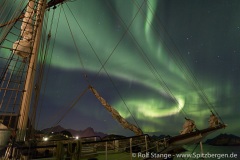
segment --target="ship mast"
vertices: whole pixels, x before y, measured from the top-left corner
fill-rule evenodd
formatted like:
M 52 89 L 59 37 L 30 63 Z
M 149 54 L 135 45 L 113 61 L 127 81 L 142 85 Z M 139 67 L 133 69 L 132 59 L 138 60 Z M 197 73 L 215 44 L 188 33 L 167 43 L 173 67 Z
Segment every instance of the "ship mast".
M 44 14 L 45 13 L 46 5 L 47 0 L 40 0 L 37 2 L 37 0 L 29 0 L 26 12 L 24 17 L 23 22 L 21 27 L 22 33 L 21 32 L 22 39 L 29 42 L 30 46 L 23 48 L 24 53 L 28 52 L 28 49 L 32 48 L 32 50 L 30 53 L 30 60 L 27 73 L 25 87 L 24 86 L 24 91 L 20 109 L 20 113 L 18 121 L 18 128 L 17 141 L 24 141 L 27 129 L 27 123 L 28 125 L 30 107 L 33 88 L 34 84 L 34 80 L 36 69 L 37 60 L 42 30 Z M 33 32 L 31 32 L 31 30 L 32 24 L 31 24 L 34 13 L 34 6 L 36 2 L 37 4 L 36 15 L 36 20 L 33 26 Z M 14 50 L 14 45 L 13 48 Z

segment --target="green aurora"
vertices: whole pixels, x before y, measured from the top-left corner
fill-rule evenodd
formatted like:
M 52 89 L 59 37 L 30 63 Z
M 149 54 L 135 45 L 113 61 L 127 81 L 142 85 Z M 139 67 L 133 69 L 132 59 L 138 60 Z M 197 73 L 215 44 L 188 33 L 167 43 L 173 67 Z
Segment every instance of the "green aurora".
M 39 128 L 49 127 L 49 121 L 51 114 L 57 114 L 62 111 L 67 111 L 63 107 L 71 102 L 88 85 L 82 75 L 87 74 L 90 82 L 112 106 L 116 108 L 123 117 L 134 123 L 133 116 L 142 130 L 147 133 L 152 132 L 178 134 L 184 122 L 184 116 L 195 120 L 198 128 L 208 127 L 208 118 L 211 114 L 209 107 L 213 106 L 225 123 L 229 124 L 228 128 L 221 132 L 239 132 L 237 122 L 239 118 L 239 96 L 240 51 L 239 43 L 240 37 L 240 23 L 238 19 L 240 2 L 236 0 L 215 0 L 211 1 L 205 0 L 146 0 L 81 0 L 65 3 L 54 10 L 55 18 L 52 29 L 52 39 L 58 25 L 58 32 L 56 39 L 51 62 L 52 67 L 49 75 L 47 85 L 50 88 L 45 91 L 42 113 L 40 118 L 41 122 Z M 90 126 L 99 131 L 110 133 L 125 134 L 130 134 L 120 126 L 90 93 L 86 93 L 60 124 L 66 128 L 83 129 Z M 205 94 L 210 105 L 203 101 Z M 53 9 L 47 13 L 52 16 Z M 58 15 L 60 15 L 60 20 L 58 24 Z M 71 34 L 73 33 L 74 41 Z M 53 122 L 57 121 L 56 117 Z

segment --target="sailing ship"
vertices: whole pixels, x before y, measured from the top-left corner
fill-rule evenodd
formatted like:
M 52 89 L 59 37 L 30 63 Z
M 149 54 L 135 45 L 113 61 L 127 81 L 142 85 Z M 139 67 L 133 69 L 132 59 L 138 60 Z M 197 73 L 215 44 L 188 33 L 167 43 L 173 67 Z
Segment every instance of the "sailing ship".
M 56 9 L 58 5 L 66 4 L 68 0 L 52 0 L 48 2 L 45 0 L 29 0 L 24 10 L 16 14 L 1 25 L 2 30 L 0 42 L 1 48 L 1 75 L 0 79 L 1 84 L 0 93 L 1 98 L 0 111 L 0 150 L 4 152 L 3 159 L 40 159 L 48 157 L 55 159 L 65 159 L 69 158 L 76 159 L 114 159 L 121 156 L 121 159 L 134 159 L 133 153 L 147 153 L 149 152 L 159 154 L 172 154 L 176 153 L 178 149 L 187 144 L 199 143 L 209 134 L 218 130 L 227 127 L 212 110 L 209 122 L 209 127 L 198 131 L 195 125 L 195 122 L 187 118 L 179 135 L 171 137 L 169 136 L 159 139 L 153 139 L 142 131 L 140 127 L 129 122 L 122 117 L 117 110 L 112 107 L 98 92 L 93 86 L 89 85 L 86 89 L 91 91 L 96 98 L 102 104 L 105 109 L 111 113 L 112 117 L 120 123 L 123 127 L 132 131 L 136 135 L 131 137 L 123 137 L 105 140 L 95 137 L 75 139 L 70 138 L 50 141 L 45 137 L 41 140 L 36 140 L 34 137 L 35 130 L 34 126 L 39 93 L 43 76 L 43 72 L 45 63 L 45 53 L 40 52 L 40 45 L 46 45 L 51 36 L 43 37 L 42 34 L 45 12 L 52 9 Z M 164 159 L 166 157 L 137 157 L 142 159 L 147 158 L 156 159 L 160 158 Z

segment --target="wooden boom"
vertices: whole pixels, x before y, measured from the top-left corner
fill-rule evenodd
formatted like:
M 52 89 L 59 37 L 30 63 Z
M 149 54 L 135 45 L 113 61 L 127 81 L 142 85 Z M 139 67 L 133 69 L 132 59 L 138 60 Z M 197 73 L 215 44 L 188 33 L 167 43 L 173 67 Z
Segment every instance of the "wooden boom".
M 111 113 L 112 117 L 118 121 L 123 127 L 132 131 L 137 135 L 143 135 L 143 134 L 142 130 L 133 124 L 130 123 L 123 118 L 118 112 L 119 111 L 117 111 L 107 103 L 105 99 L 101 97 L 97 91 L 91 86 L 89 84 L 89 87 L 88 87 L 92 92 L 95 96 L 107 110 Z

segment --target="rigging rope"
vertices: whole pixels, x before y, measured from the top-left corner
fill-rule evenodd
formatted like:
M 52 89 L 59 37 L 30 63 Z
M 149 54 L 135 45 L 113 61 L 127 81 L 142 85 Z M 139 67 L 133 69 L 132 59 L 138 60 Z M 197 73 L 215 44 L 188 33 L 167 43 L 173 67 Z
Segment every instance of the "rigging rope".
M 129 31 L 126 24 L 118 13 L 113 9 L 112 8 L 108 2 L 108 5 L 117 16 L 124 26 L 128 32 L 129 34 L 135 42 L 138 47 L 138 48 L 140 51 L 140 53 L 139 53 L 145 63 L 148 67 L 149 69 L 158 81 L 160 85 L 161 85 L 165 92 L 166 93 L 172 98 L 172 100 L 180 106 L 180 105 L 177 99 L 171 91 L 162 77 L 159 73 L 156 68 L 150 60 L 145 52 L 141 46 L 131 32 L 132 31 Z M 187 115 L 183 108 L 182 110 L 180 110 L 183 115 L 185 116 Z M 137 7 L 141 12 L 142 8 L 142 5 Z
M 165 41 L 163 41 L 160 39 L 165 46 L 168 50 L 172 58 L 182 72 L 185 76 L 185 77 L 190 83 L 196 90 L 198 94 L 202 100 L 207 105 L 211 112 L 213 110 L 218 116 L 222 122 L 224 122 L 223 121 L 217 112 L 212 104 L 209 100 L 207 95 L 201 86 L 194 73 L 187 64 L 181 53 L 179 49 L 169 34 L 166 29 L 161 22 L 160 18 L 157 14 L 153 13 L 151 3 L 148 3 L 147 6 L 150 11 L 151 11 L 152 15 L 155 15 L 157 18 L 157 23 L 160 27 L 170 40 L 174 47 L 174 51 L 171 50 L 168 46 Z M 153 29 L 157 34 L 161 35 L 157 28 L 152 25 L 148 20 L 147 22 Z
M 62 7 L 65 18 L 70 32 L 71 34 L 71 36 L 73 40 L 75 48 L 77 52 L 78 57 L 81 65 L 83 67 L 84 73 L 86 73 L 84 65 L 82 61 L 82 59 L 80 55 L 80 52 L 78 48 L 74 37 L 73 34 L 72 30 L 70 26 L 69 21 L 66 14 L 64 9 L 62 5 L 61 7 Z M 85 76 L 83 76 L 86 80 L 88 83 L 87 77 Z M 70 11 L 71 11 L 69 7 L 68 7 Z
M 42 85 L 43 78 L 45 69 L 45 65 L 47 58 L 48 54 L 48 50 L 49 42 L 51 37 L 50 36 L 46 36 L 48 20 L 50 15 L 45 13 L 45 19 L 43 23 L 44 24 L 43 27 L 42 32 L 41 45 L 39 50 L 38 59 L 38 64 L 39 64 L 37 69 L 38 71 L 35 80 L 35 84 L 33 97 L 32 107 L 31 120 L 32 126 L 28 126 L 31 127 L 34 129 L 36 124 L 36 115 L 38 103 L 39 101 L 40 89 Z M 33 131 L 35 130 L 31 130 L 31 134 L 32 134 L 35 132 Z
M 48 81 L 48 77 L 50 69 L 51 62 L 52 58 L 53 50 L 55 45 L 56 35 L 57 37 L 57 32 L 59 25 L 60 16 L 61 12 L 62 9 L 60 7 L 60 10 L 57 21 L 55 33 L 53 40 L 53 43 L 52 48 L 50 52 L 49 64 L 47 68 L 46 78 L 43 90 L 43 95 L 45 95 L 47 83 Z M 37 128 L 39 123 L 41 111 L 44 99 L 42 99 L 40 106 L 39 114 L 38 116 L 38 120 L 36 126 Z M 50 25 L 50 29 L 52 28 L 53 20 L 54 16 L 52 16 L 51 24 Z M 55 14 L 55 10 L 54 9 L 53 15 Z M 49 33 L 51 34 L 50 30 Z
M 66 106 L 70 106 L 67 110 L 67 111 L 65 111 L 58 121 L 53 125 L 55 126 L 61 122 L 68 113 L 69 112 L 72 110 L 72 109 L 77 103 L 80 99 L 83 94 L 85 94 L 86 91 L 84 90 L 79 97 L 74 100 L 68 105 Z M 58 29 L 59 19 L 60 21 L 60 15 L 62 8 L 61 9 L 59 15 L 57 26 Z M 55 34 L 54 42 L 55 44 L 55 40 L 57 33 L 56 35 L 57 31 L 57 28 Z M 47 75 L 49 71 L 49 67 L 48 70 Z M 60 112 L 59 114 L 55 114 L 59 116 Z M 45 87 L 46 89 L 46 85 L 45 83 Z M 65 108 L 67 107 L 63 107 L 63 109 Z M 53 51 L 54 50 L 50 51 L 53 52 Z M 51 23 L 53 22 L 52 20 Z M 50 117 L 53 118 L 55 117 Z M 51 26 L 50 28 L 52 28 Z M 40 116 L 39 117 L 40 119 Z
M 4 41 L 8 41 L 12 43 L 14 43 L 14 42 L 7 39 L 7 35 L 10 33 L 14 36 L 16 36 L 18 40 L 21 37 L 20 34 L 14 34 L 11 30 L 13 27 L 20 31 L 20 29 L 16 27 L 16 25 L 17 21 L 16 21 L 10 25 L 8 26 L 10 27 L 5 27 L 2 32 L 3 32 L 1 37 L 3 37 L 0 41 L 0 45 L 2 45 Z M 7 69 L 10 65 L 11 61 L 13 60 L 14 56 L 13 52 L 11 52 L 11 54 L 9 58 L 8 57 L 5 65 L 5 67 L 2 72 L 0 78 L 0 83 L 2 83 L 2 80 L 4 76 L 6 73 Z M 28 6 L 24 6 L 26 7 L 20 12 L 23 13 L 23 12 L 26 8 Z M 15 12 L 18 13 L 16 12 L 17 10 L 17 8 L 16 10 Z M 12 18 L 14 15 L 13 13 Z
M 9 6 L 5 2 L 9 0 L 6 0 L 2 6 L 3 10 L 0 10 L 1 12 L 0 17 L 6 17 L 2 19 L 1 19 L 0 23 L 5 23 L 6 20 L 11 19 L 11 20 L 17 17 L 21 17 L 19 16 L 22 15 L 23 12 L 21 12 L 25 9 L 22 9 L 22 8 L 24 4 L 24 0 L 21 1 L 19 5 L 19 3 L 18 0 L 15 0 L 14 3 L 17 4 L 17 8 L 14 7 L 14 5 L 12 5 L 12 1 L 9 5 L 10 5 L 10 8 L 8 8 Z M 2 42 L 6 37 L 8 33 L 11 29 L 14 23 L 9 23 L 11 24 L 7 24 L 3 29 L 1 27 L 0 33 L 1 37 L 2 37 L 4 38 L 0 39 L 0 44 L 1 46 Z M 8 11 L 6 14 L 6 10 Z M 27 6 L 23 7 L 26 8 L 26 7 Z M 12 11 L 13 10 L 15 11 Z
M 116 45 L 113 50 L 103 64 L 103 62 L 102 62 L 96 52 L 86 35 L 83 30 L 81 26 L 76 19 L 73 13 L 69 7 L 68 5 L 67 5 L 71 13 L 78 25 L 85 38 L 90 46 L 93 52 L 97 58 L 99 62 L 101 65 L 101 67 L 97 73 L 97 75 L 96 76 L 100 74 L 101 70 L 103 69 L 106 74 L 110 80 L 113 86 L 117 92 L 119 96 L 123 102 L 128 111 L 136 124 L 139 128 L 140 128 L 135 118 L 131 112 L 129 108 L 121 95 L 113 80 L 110 76 L 105 67 L 105 66 L 107 62 L 113 54 L 117 47 L 123 39 L 126 34 L 131 26 L 133 22 L 138 14 L 140 10 L 140 9 L 137 11 L 134 17 L 124 33 L 123 34 L 122 36 Z M 143 1 L 142 5 L 142 7 L 144 3 Z
M 24 131 L 24 128 L 21 128 L 25 125 L 24 122 L 26 119 L 27 123 L 27 126 L 25 127 L 32 127 L 30 114 L 24 110 L 27 110 L 23 104 L 27 104 L 25 103 L 29 100 L 25 99 L 25 101 L 21 100 L 19 112 L 19 116 L 24 117 L 25 119 L 25 120 L 22 117 L 22 121 L 18 120 L 18 125 L 20 132 L 16 133 L 19 134 L 16 136 L 21 136 L 21 134 L 23 134 L 21 130 L 23 129 Z M 17 57 L 22 59 L 22 60 L 27 66 L 27 67 L 25 74 L 24 72 L 25 80 L 27 79 L 28 73 L 30 68 L 32 73 L 33 71 L 34 73 L 34 69 L 32 68 L 30 63 L 32 55 L 34 43 L 36 43 L 33 41 L 32 45 L 30 48 L 30 54 L 26 57 L 21 57 L 19 56 Z M 35 24 L 36 20 L 34 18 L 34 14 L 32 11 L 30 16 L 31 18 L 26 19 L 29 21 L 25 22 L 22 20 L 21 30 L 20 37 L 22 37 L 17 39 L 24 40 L 25 40 L 25 38 L 22 34 L 24 33 L 27 28 L 27 25 L 24 26 L 23 24 L 27 24 L 26 23 L 32 27 L 36 28 Z M 33 34 L 31 38 L 32 40 L 35 39 L 36 34 L 35 32 L 31 33 Z M 28 81 L 26 81 L 23 83 L 24 89 L 26 85 L 28 85 L 27 82 Z M 33 11 L 37 4 L 35 3 L 32 9 Z M 34 77 L 32 77 L 31 76 L 30 81 L 34 81 Z M 25 8 L 25 13 L 27 12 L 27 8 Z M 20 44 L 19 40 L 17 45 L 21 45 Z M 29 87 L 31 88 L 33 84 L 32 83 Z M 31 6 L 27 4 L 28 7 L 32 7 Z M 27 136 L 26 138 L 28 138 Z M 28 39 L 27 40 L 28 42 Z M 24 93 L 23 94 L 24 96 Z
M 87 89 L 82 92 L 80 96 L 76 99 L 69 105 L 67 106 L 70 106 L 67 111 L 65 111 L 58 121 L 54 124 L 54 126 L 60 123 L 62 120 L 68 113 L 76 104 L 82 96 L 87 90 Z M 45 54 L 42 59 L 43 61 L 42 67 L 44 66 L 46 58 L 46 56 L 49 46 L 49 39 L 47 41 L 47 46 L 45 50 Z M 57 25 L 53 44 L 54 47 L 55 42 L 56 34 L 57 36 L 57 31 L 59 23 L 61 11 L 61 10 L 65 11 L 61 8 L 59 13 Z M 53 13 L 52 19 L 51 21 L 49 35 L 50 35 L 53 22 L 54 15 L 54 11 Z M 45 68 L 40 68 L 41 73 L 40 74 L 42 77 L 43 73 L 43 69 Z M 44 93 L 45 92 L 47 81 L 46 81 L 44 89 Z M 51 53 L 50 59 L 52 57 L 53 49 L 53 47 Z M 47 75 L 49 72 L 50 67 L 48 67 Z M 42 83 L 40 82 L 39 82 L 40 84 Z M 40 114 L 39 117 L 40 119 Z M 51 37 L 47 37 L 49 38 Z M 64 106 L 63 108 L 65 108 Z M 57 115 L 59 115 L 58 113 Z M 51 118 L 53 118 L 52 116 Z M 39 119 L 38 120 L 39 122 Z
M 82 62 L 81 57 L 79 53 L 79 51 L 77 47 L 76 42 L 73 35 L 70 25 L 63 7 L 62 7 L 67 23 L 72 36 L 72 38 L 74 42 L 75 47 L 77 51 L 80 61 L 81 64 L 84 70 L 85 70 L 85 68 Z M 60 122 L 64 117 L 67 113 L 68 112 L 71 110 L 80 98 L 76 98 L 78 99 L 73 103 L 73 106 L 72 104 L 66 113 L 65 113 L 55 125 L 59 123 L 60 123 Z M 95 51 L 87 38 L 81 27 L 77 21 L 71 10 L 69 9 L 72 14 L 74 17 L 79 26 L 79 27 L 83 33 L 93 50 L 95 53 Z M 108 76 L 111 80 L 111 81 L 115 87 L 118 92 L 119 96 L 120 94 L 120 93 L 117 89 L 109 75 L 105 69 L 103 64 L 101 62 L 99 58 L 98 56 L 98 58 L 99 60 L 102 65 L 102 68 L 100 70 L 101 70 L 103 67 Z M 134 120 L 138 127 L 139 127 L 139 126 L 132 114 L 127 106 L 125 107 L 127 107 Z M 84 77 L 88 83 L 89 83 L 86 76 L 84 76 Z M 120 96 L 123 101 L 125 104 L 126 105 L 126 104 L 121 96 Z M 121 39 L 121 41 L 124 36 L 124 35 L 123 35 Z M 139 11 L 135 14 L 137 15 Z M 125 34 L 128 32 L 126 30 Z M 110 54 L 112 55 L 114 51 Z M 101 72 L 99 70 L 98 74 Z M 132 22 L 134 20 L 133 18 Z M 130 24 L 129 28 L 131 26 Z M 118 45 L 120 43 L 119 41 Z M 109 56 L 108 60 L 110 58 Z
M 65 112 L 61 117 L 54 125 L 55 126 L 61 122 L 68 113 L 68 111 L 69 113 L 74 106 L 75 106 L 82 96 L 84 93 L 85 95 L 85 93 L 88 89 L 88 88 L 84 90 L 83 93 L 81 93 L 79 97 L 72 103 L 67 111 L 65 111 Z M 77 53 L 79 53 L 79 50 L 77 48 L 75 40 L 74 40 L 72 32 L 67 18 L 63 7 L 61 7 L 65 15 L 67 23 L 68 23 L 70 31 L 71 32 L 74 43 L 77 50 Z M 82 65 L 84 64 L 82 63 L 81 63 Z M 79 57 L 80 59 L 80 56 Z
M 54 126 L 55 126 L 61 122 L 62 120 L 68 113 L 76 104 L 80 99 L 81 98 L 84 93 L 85 95 L 85 93 L 88 89 L 88 88 L 84 90 L 83 93 L 81 93 L 79 97 L 72 103 L 67 111 L 61 116 L 60 120 L 56 122 Z M 83 68 L 84 68 L 84 66 L 81 59 L 78 48 L 77 49 L 77 45 L 72 32 L 70 25 L 65 12 L 64 8 L 62 7 L 67 23 L 72 36 L 72 38 L 74 42 L 74 44 L 76 48 L 78 55 L 78 56 L 80 60 L 80 62 Z M 87 77 L 85 75 L 84 77 L 88 83 Z
M 24 76 L 26 72 L 26 68 L 25 68 L 27 63 L 18 56 L 15 56 L 12 51 L 9 55 L 3 55 L 3 57 L 0 57 L 2 61 L 2 62 L 5 67 L 1 68 L 2 72 L 0 82 L 1 84 L 1 89 L 3 89 L 2 87 L 5 87 L 3 94 L 1 98 L 1 104 L 0 109 L 4 111 L 2 112 L 9 113 L 7 112 L 13 113 L 17 113 L 20 109 L 16 107 L 19 106 L 21 102 L 21 100 L 18 96 L 24 92 L 20 89 L 23 88 L 24 84 Z M 15 34 L 10 30 L 13 30 L 13 26 L 14 28 L 18 28 L 14 26 L 18 25 L 16 20 L 15 22 L 1 30 L 3 35 L 3 37 L 1 40 L 1 45 L 5 42 L 13 42 L 8 40 L 8 36 L 16 37 L 18 39 L 20 38 L 20 34 Z M 13 12 L 12 17 L 15 17 L 15 14 L 18 14 L 19 10 L 20 9 L 16 9 L 14 13 Z M 8 127 L 10 127 L 11 122 L 12 116 L 10 116 Z M 21 1 L 21 5 L 17 7 L 21 8 L 23 4 Z M 25 9 L 27 8 L 25 7 L 21 12 L 22 14 Z M 16 123 L 15 126 L 11 126 L 15 129 L 16 129 Z
M 68 105 L 69 107 L 67 111 L 65 111 L 65 112 L 55 124 L 54 126 L 55 126 L 61 122 L 64 118 L 72 109 L 77 103 L 81 98 L 88 90 L 88 86 L 76 99 L 71 103 L 73 104 Z

